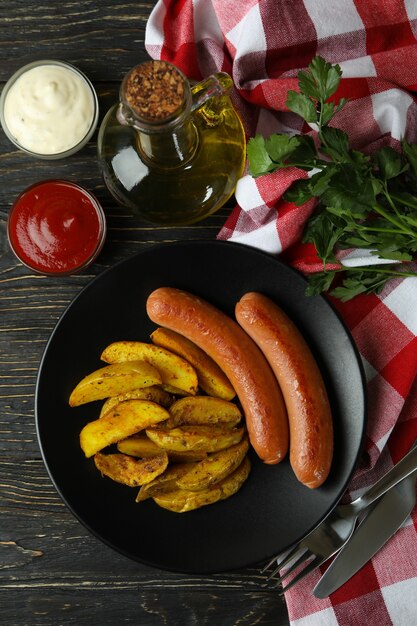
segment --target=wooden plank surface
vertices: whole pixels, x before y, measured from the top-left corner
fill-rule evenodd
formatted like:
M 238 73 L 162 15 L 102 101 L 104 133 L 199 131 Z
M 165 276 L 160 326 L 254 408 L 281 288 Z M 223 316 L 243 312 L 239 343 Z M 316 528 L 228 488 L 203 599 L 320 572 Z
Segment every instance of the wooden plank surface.
M 0 625 L 36 626 L 127 624 L 185 626 L 206 624 L 216 626 L 264 624 L 281 626 L 289 624 L 285 604 L 275 591 L 265 586 L 257 568 L 204 577 L 174 574 L 143 566 L 118 554 L 92 536 L 73 516 L 60 499 L 45 469 L 37 442 L 34 415 L 35 386 L 38 366 L 49 336 L 62 313 L 81 288 L 107 267 L 157 242 L 214 238 L 230 210 L 225 209 L 196 226 L 180 228 L 149 227 L 113 203 L 104 187 L 97 167 L 95 137 L 82 152 L 61 161 L 44 161 L 35 159 L 15 150 L 1 130 L 0 137 L 0 474 Z M 90 0 L 73 2 L 13 0 L 0 5 L 0 80 L 2 85 L 17 68 L 38 58 L 61 59 L 75 64 L 89 76 L 98 91 L 101 117 L 116 99 L 120 80 L 131 67 L 147 58 L 143 43 L 146 21 L 154 4 L 150 1 L 121 2 Z M 76 181 L 97 195 L 104 207 L 108 223 L 108 238 L 97 263 L 85 273 L 63 279 L 47 278 L 33 274 L 16 261 L 7 244 L 6 222 L 9 209 L 17 194 L 29 185 L 42 179 L 58 177 Z

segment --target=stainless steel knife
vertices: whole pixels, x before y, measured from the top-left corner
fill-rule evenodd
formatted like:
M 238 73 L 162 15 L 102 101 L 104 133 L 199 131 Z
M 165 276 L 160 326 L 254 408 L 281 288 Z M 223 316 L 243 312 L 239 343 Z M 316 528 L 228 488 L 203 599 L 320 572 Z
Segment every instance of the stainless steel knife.
M 410 514 L 416 503 L 416 489 L 417 471 L 416 471 L 386 493 L 371 510 L 362 521 L 342 550 L 340 551 L 314 588 L 313 595 L 319 598 L 325 598 L 338 589 L 369 561 L 373 555 L 377 552 L 402 525 Z

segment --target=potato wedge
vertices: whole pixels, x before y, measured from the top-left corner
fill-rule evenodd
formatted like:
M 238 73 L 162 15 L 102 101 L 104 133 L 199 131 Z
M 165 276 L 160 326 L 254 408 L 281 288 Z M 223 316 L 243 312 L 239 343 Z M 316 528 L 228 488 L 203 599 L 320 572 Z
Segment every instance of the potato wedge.
M 112 410 L 102 417 L 85 425 L 80 434 L 80 445 L 86 457 L 92 456 L 107 446 L 117 442 L 139 431 L 149 427 L 167 419 L 170 415 L 166 409 L 155 403 L 143 400 L 129 400 L 120 403 Z
M 148 362 L 141 360 L 137 360 L 126 363 L 116 363 L 106 366 L 95 371 L 83 378 L 77 385 L 72 392 L 69 399 L 69 403 L 71 407 L 78 406 L 90 402 L 103 399 L 137 389 L 159 384 L 163 381 L 157 369 Z
M 129 341 L 120 341 L 111 344 L 105 348 L 101 355 L 101 359 L 108 363 L 118 363 L 133 360 L 143 360 L 154 366 L 160 373 L 162 380 L 162 384 L 168 386 L 168 391 L 175 389 L 177 393 L 183 393 L 191 395 L 196 395 L 198 388 L 198 380 L 196 371 L 186 360 L 175 354 L 161 347 L 148 343 Z
M 250 462 L 247 456 L 246 456 L 239 467 L 217 484 L 209 488 L 199 491 L 190 491 L 178 489 L 153 496 L 154 501 L 160 506 L 171 511 L 181 513 L 190 511 L 219 501 L 228 498 L 237 492 L 246 480 L 249 474 L 251 466 Z
M 149 438 L 145 433 L 138 433 L 120 441 L 117 445 L 118 451 L 132 456 L 142 458 L 154 455 L 162 451 L 160 447 L 152 441 Z M 173 463 L 182 463 L 200 461 L 207 457 L 207 452 L 185 451 L 187 452 L 168 452 L 169 461 Z
M 161 389 L 162 389 L 169 394 L 170 394 L 178 396 L 187 396 L 191 395 L 193 398 L 194 394 L 195 393 L 190 393 L 190 392 L 184 389 L 166 383 L 162 383 L 161 385 Z
M 151 440 L 155 442 L 158 446 L 169 451 L 179 452 L 192 451 L 197 451 L 214 452 L 228 447 L 237 443 L 242 439 L 245 432 L 244 427 L 230 427 L 223 425 L 199 425 L 195 426 L 181 427 L 171 429 L 147 428 L 146 433 Z
M 179 488 L 193 491 L 199 491 L 218 483 L 240 466 L 249 448 L 249 443 L 246 436 L 242 441 L 228 448 L 208 455 L 207 458 L 194 465 L 189 471 L 177 480 L 177 485 Z
M 140 486 L 150 482 L 165 471 L 168 465 L 168 453 L 160 451 L 157 455 L 143 459 L 135 459 L 130 456 L 118 453 L 114 454 L 104 454 L 99 452 L 94 455 L 94 461 L 98 470 L 104 475 L 119 483 L 132 487 Z
M 170 428 L 177 426 L 193 424 L 210 424 L 223 423 L 231 425 L 235 425 L 240 422 L 242 415 L 238 406 L 228 401 L 218 398 L 207 396 L 195 396 L 178 399 L 170 406 L 169 411 L 171 416 L 168 422 Z
M 117 448 L 119 452 L 132 456 L 142 458 L 152 456 L 161 452 L 161 448 L 150 439 L 146 434 L 146 432 L 140 432 L 117 442 Z
M 218 397 L 226 400 L 230 400 L 234 398 L 236 393 L 229 380 L 221 369 L 209 355 L 188 339 L 172 330 L 159 327 L 151 335 L 151 339 L 155 345 L 162 347 L 184 358 L 193 366 L 197 373 L 199 385 L 204 392 L 211 396 Z
M 187 464 L 176 464 L 168 467 L 163 473 L 147 484 L 142 486 L 137 495 L 136 502 L 140 502 L 149 498 L 163 494 L 177 489 L 176 482 L 182 475 L 189 471 L 191 465 Z
M 174 400 L 172 396 L 158 386 L 151 386 L 149 387 L 141 388 L 122 394 L 108 398 L 103 404 L 99 417 L 101 417 L 120 402 L 131 399 L 140 399 L 152 401 L 166 408 L 172 404 Z
M 161 507 L 174 512 L 182 513 L 203 507 L 221 500 L 222 493 L 220 488 L 214 486 L 210 489 L 206 489 L 201 491 L 195 492 L 178 489 L 164 492 L 155 496 L 152 496 L 154 501 Z

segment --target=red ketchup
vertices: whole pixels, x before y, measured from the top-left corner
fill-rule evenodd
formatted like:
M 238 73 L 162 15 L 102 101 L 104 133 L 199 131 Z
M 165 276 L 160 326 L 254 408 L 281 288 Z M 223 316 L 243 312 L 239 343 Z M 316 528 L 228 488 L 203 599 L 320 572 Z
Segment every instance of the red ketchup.
M 61 180 L 48 180 L 29 187 L 17 198 L 11 210 L 8 221 L 8 235 L 11 248 L 21 262 L 36 272 L 49 275 L 68 275 L 84 269 L 96 258 L 104 242 L 106 231 L 106 224 L 103 211 L 96 199 L 85 190 L 76 184 Z

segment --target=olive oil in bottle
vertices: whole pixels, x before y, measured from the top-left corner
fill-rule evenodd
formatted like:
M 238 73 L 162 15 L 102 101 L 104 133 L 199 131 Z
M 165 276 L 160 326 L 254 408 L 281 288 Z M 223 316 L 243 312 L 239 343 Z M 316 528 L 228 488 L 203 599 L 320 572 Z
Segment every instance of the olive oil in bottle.
M 117 202 L 129 208 L 133 213 L 154 224 L 169 225 L 184 225 L 199 221 L 216 211 L 230 198 L 243 171 L 245 162 L 245 137 L 242 123 L 227 93 L 233 85 L 228 74 L 218 73 L 191 88 L 186 78 L 175 66 L 163 61 L 148 61 L 132 69 L 123 80 L 120 91 L 120 102 L 109 110 L 102 123 L 98 138 L 98 150 L 99 162 L 106 186 Z

